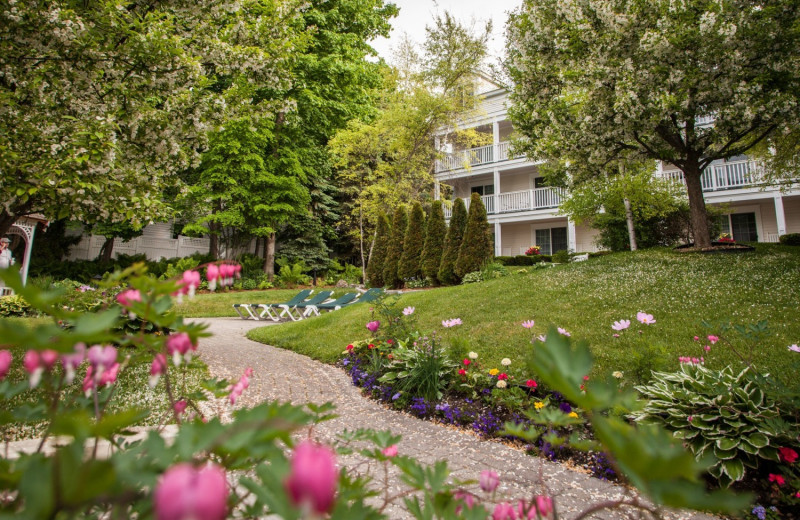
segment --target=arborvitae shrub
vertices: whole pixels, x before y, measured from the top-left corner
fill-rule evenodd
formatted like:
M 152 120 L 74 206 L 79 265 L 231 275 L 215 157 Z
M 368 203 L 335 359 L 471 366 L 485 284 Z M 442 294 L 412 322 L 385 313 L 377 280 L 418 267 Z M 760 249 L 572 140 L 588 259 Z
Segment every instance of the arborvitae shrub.
M 394 211 L 391 229 L 391 237 L 384 265 L 384 269 L 383 273 L 385 286 L 393 288 L 400 288 L 402 285 L 402 280 L 398 274 L 398 264 L 404 248 L 404 239 L 407 226 L 408 216 L 405 208 L 401 206 Z
M 441 200 L 435 200 L 432 205 L 430 218 L 427 222 L 425 240 L 423 248 L 421 263 L 421 268 L 423 276 L 430 278 L 434 284 L 438 284 L 438 274 L 441 262 L 447 230 Z
M 493 255 L 486 210 L 479 193 L 472 193 L 469 211 L 465 230 L 455 267 L 455 271 L 458 276 L 462 277 L 468 273 L 480 270 L 486 262 L 490 260 Z
M 375 241 L 372 252 L 366 272 L 368 282 L 371 287 L 381 287 L 385 286 L 383 273 L 391 238 L 390 224 L 388 218 L 382 211 L 379 215 L 378 220 Z
M 398 268 L 398 276 L 403 280 L 418 279 L 422 279 L 421 262 L 421 256 L 424 243 L 425 229 L 425 216 L 423 208 L 419 202 L 415 202 L 412 207 L 403 244 L 403 251 Z
M 455 265 L 465 230 L 467 214 L 465 205 L 462 199 L 456 198 L 453 205 L 452 213 L 445 241 L 445 245 L 438 274 L 439 281 L 443 284 L 454 285 L 460 283 L 460 278 L 455 272 Z

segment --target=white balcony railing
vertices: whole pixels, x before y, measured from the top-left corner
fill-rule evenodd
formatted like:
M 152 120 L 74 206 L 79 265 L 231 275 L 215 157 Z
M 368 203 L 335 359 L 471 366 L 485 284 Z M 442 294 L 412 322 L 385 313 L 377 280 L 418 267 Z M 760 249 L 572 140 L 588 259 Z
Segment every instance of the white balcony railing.
M 709 166 L 703 173 L 701 177 L 701 182 L 703 191 L 714 191 L 747 187 L 758 183 L 763 180 L 763 172 L 760 167 L 755 161 L 747 160 L 743 161 L 738 161 Z M 666 171 L 661 173 L 661 177 L 673 181 L 684 183 L 684 179 L 683 172 L 679 170 Z
M 558 207 L 561 201 L 565 191 L 561 188 L 546 187 L 512 192 L 501 193 L 494 195 L 485 195 L 481 197 L 488 214 L 493 214 L 517 212 L 554 208 Z M 452 209 L 448 207 L 444 208 L 445 218 L 450 218 L 452 213 Z M 469 210 L 470 199 L 465 197 L 464 202 Z
M 518 157 L 510 154 L 510 142 L 501 142 L 496 145 L 496 153 L 495 150 L 495 145 L 489 145 L 456 152 L 448 154 L 436 161 L 436 172 L 448 171 L 462 169 L 469 167 L 476 166 L 509 160 Z

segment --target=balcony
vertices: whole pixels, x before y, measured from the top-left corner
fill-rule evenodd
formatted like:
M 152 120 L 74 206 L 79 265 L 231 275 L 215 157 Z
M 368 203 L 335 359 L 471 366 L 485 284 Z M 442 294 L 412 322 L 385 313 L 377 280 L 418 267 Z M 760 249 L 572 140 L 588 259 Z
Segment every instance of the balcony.
M 560 204 L 564 193 L 562 188 L 545 187 L 534 189 L 480 196 L 488 214 L 499 214 L 557 208 Z M 444 207 L 445 218 L 449 219 L 452 214 L 452 208 Z M 470 198 L 464 198 L 465 204 L 469 210 Z
M 504 161 L 520 157 L 510 155 L 510 142 L 501 142 L 496 145 L 489 145 L 456 152 L 447 154 L 442 158 L 437 160 L 435 169 L 436 173 L 456 170 Z
M 701 177 L 701 183 L 704 192 L 709 192 L 730 189 L 745 188 L 760 183 L 763 179 L 763 172 L 758 164 L 751 160 L 730 162 L 708 166 Z M 663 171 L 659 176 L 663 178 L 677 182 L 684 183 L 683 171 Z

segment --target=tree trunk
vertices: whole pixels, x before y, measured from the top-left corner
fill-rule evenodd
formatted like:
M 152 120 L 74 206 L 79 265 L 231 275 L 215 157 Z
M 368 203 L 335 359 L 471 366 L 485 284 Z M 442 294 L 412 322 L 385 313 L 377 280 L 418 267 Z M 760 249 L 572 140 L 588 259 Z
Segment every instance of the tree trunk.
M 271 283 L 274 279 L 274 266 L 276 239 L 276 233 L 271 233 L 266 240 L 265 254 L 264 271 Z
M 688 163 L 683 171 L 688 195 L 690 214 L 690 218 L 695 246 L 701 248 L 711 247 L 711 242 L 707 214 L 702 190 L 701 173 L 698 162 L 694 162 Z
M 107 237 L 100 251 L 98 256 L 98 260 L 105 262 L 110 262 L 112 256 L 114 241 L 114 237 Z
M 210 222 L 209 227 L 209 253 L 211 256 L 212 260 L 217 260 L 219 256 L 219 237 L 216 228 L 216 224 Z
M 629 237 L 630 249 L 631 251 L 635 251 L 638 249 L 634 224 L 630 201 L 626 196 L 623 200 L 625 208 L 626 219 Z

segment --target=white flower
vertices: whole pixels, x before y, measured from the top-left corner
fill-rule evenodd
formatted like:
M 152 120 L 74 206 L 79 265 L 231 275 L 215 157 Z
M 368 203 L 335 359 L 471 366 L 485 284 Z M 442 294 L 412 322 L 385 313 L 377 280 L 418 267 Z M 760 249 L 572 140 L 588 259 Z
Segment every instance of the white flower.
M 623 372 L 621 371 L 614 371 L 612 374 L 612 376 L 618 379 L 621 379 L 623 376 Z
M 496 387 L 499 388 L 506 388 L 507 384 L 505 380 L 499 380 L 498 382 L 497 380 Z
M 478 354 L 475 352 L 469 352 L 468 357 L 473 360 L 474 360 L 478 358 Z
M 511 364 L 511 360 L 508 358 L 503 358 L 501 361 L 501 365 L 504 366 L 508 366 Z

